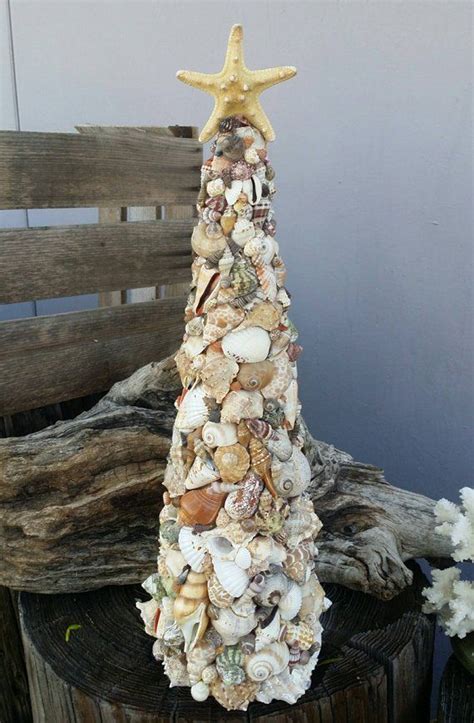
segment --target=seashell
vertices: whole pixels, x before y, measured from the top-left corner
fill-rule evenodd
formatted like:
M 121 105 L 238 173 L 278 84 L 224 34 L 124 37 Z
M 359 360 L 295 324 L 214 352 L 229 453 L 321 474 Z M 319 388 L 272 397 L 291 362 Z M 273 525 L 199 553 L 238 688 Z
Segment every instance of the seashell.
M 251 568 L 253 572 L 257 573 L 266 570 L 272 564 L 280 564 L 286 559 L 287 553 L 284 547 L 270 537 L 258 535 L 248 544 L 248 549 L 250 553 L 252 561 Z
M 215 153 L 218 157 L 222 155 L 233 161 L 237 161 L 243 157 L 245 148 L 243 140 L 241 137 L 235 134 L 228 134 L 219 137 L 216 146 L 216 151 Z
M 256 625 L 257 621 L 254 611 L 253 615 L 245 616 L 239 616 L 230 609 L 219 609 L 217 619 L 212 619 L 211 623 L 220 635 L 224 645 L 236 645 L 240 639 L 251 632 Z
M 226 608 L 230 607 L 234 600 L 234 597 L 227 592 L 221 584 L 215 574 L 213 574 L 208 581 L 208 594 L 210 602 L 218 608 Z
M 305 539 L 315 537 L 321 528 L 321 523 L 315 512 L 311 501 L 300 497 L 292 502 L 289 515 L 284 522 L 283 531 L 287 539 L 287 547 L 294 548 L 300 544 Z
M 243 570 L 247 570 L 250 566 L 251 562 L 251 558 L 250 554 L 246 548 L 240 547 L 237 551 L 234 560 L 235 564 Z
M 194 572 L 203 572 L 205 554 L 206 550 L 205 545 L 200 535 L 194 533 L 192 528 L 185 526 L 181 528 L 179 535 L 179 547 L 184 558 Z
M 293 362 L 297 360 L 303 350 L 303 347 L 299 345 L 292 342 L 288 346 L 286 351 L 287 351 L 288 358 Z
M 302 650 L 309 650 L 314 641 L 314 633 L 310 626 L 303 622 L 297 623 L 289 623 L 286 627 L 285 638 L 285 642 L 292 647 L 296 647 Z
M 225 198 L 221 195 L 209 198 L 205 201 L 205 205 L 215 211 L 220 213 L 224 212 L 225 206 L 226 208 L 226 203 Z
M 178 541 L 179 527 L 175 520 L 168 519 L 161 523 L 159 532 L 160 534 L 160 538 L 165 542 L 169 544 L 173 544 Z
M 263 398 L 260 392 L 232 391 L 225 397 L 222 405 L 221 416 L 221 420 L 225 422 L 231 422 L 238 423 L 242 418 L 259 417 L 263 415 Z
M 208 685 L 202 681 L 198 681 L 198 682 L 191 686 L 190 691 L 192 698 L 198 702 L 203 702 L 209 697 L 210 689 Z
M 279 604 L 281 600 L 287 593 L 289 589 L 289 581 L 288 579 L 281 570 L 271 573 L 264 576 L 264 589 L 257 593 L 255 599 L 258 604 L 267 607 L 272 607 Z
M 258 279 L 255 271 L 251 265 L 247 261 L 240 259 L 241 260 L 235 261 L 230 275 L 231 287 L 236 297 L 244 297 L 250 294 L 258 288 Z
M 214 463 L 219 471 L 222 482 L 234 483 L 243 479 L 249 467 L 250 461 L 249 455 L 246 448 L 237 443 L 231 445 L 218 447 L 214 454 Z
M 221 178 L 217 178 L 208 182 L 206 186 L 206 190 L 208 195 L 212 197 L 218 196 L 224 194 L 225 190 L 225 184 Z
M 281 625 L 281 617 L 278 608 L 275 608 L 275 614 L 267 621 L 261 622 L 257 628 L 255 634 L 255 651 L 257 652 L 280 639 Z
M 283 570 L 287 576 L 301 585 L 306 581 L 307 573 L 310 569 L 308 564 L 311 557 L 308 547 L 301 545 L 289 551 L 283 564 Z
M 289 308 L 291 304 L 291 299 L 288 293 L 285 288 L 280 288 L 278 292 L 277 293 L 277 300 L 282 306 L 285 310 Z
M 192 358 L 188 357 L 185 350 L 183 344 L 175 356 L 175 362 L 183 388 L 185 388 L 195 380 L 196 373 L 193 367 Z
M 229 236 L 233 229 L 235 225 L 237 219 L 237 215 L 230 205 L 220 219 L 220 224 L 225 235 Z
M 213 535 L 208 539 L 207 544 L 210 553 L 212 557 L 233 561 L 235 556 L 235 548 L 232 542 L 222 535 Z
M 214 523 L 226 497 L 226 493 L 215 492 L 210 484 L 209 486 L 191 490 L 182 495 L 180 499 L 179 517 L 182 524 L 191 526 L 196 524 L 205 525 L 210 525 Z
M 221 229 L 220 236 L 209 237 L 205 230 L 210 227 L 203 223 L 199 223 L 194 229 L 191 239 L 191 244 L 194 252 L 204 258 L 208 259 L 214 263 L 217 263 L 225 249 L 227 245 Z
M 231 270 L 234 263 L 234 256 L 228 246 L 227 246 L 218 262 L 219 271 L 222 278 L 226 278 L 229 274 Z
M 292 380 L 285 393 L 285 397 L 284 412 L 287 426 L 293 430 L 298 412 L 298 386 L 296 380 Z
M 302 589 L 297 583 L 291 582 L 288 592 L 281 598 L 278 604 L 280 613 L 282 620 L 293 620 L 300 610 L 302 602 Z
M 227 202 L 229 206 L 233 206 L 242 191 L 243 184 L 241 180 L 237 180 L 233 179 L 231 185 L 231 186 L 225 189 L 225 197 Z
M 271 301 L 275 301 L 277 297 L 277 287 L 275 274 L 272 267 L 267 264 L 256 263 L 254 264 L 260 286 L 265 297 Z
M 255 226 L 262 228 L 268 217 L 271 211 L 272 207 L 271 202 L 269 198 L 261 198 L 260 201 L 253 206 L 253 211 L 252 220 Z M 273 238 L 269 234 L 268 238 Z M 263 192 L 263 186 L 262 189 Z
M 225 423 L 207 422 L 202 429 L 202 438 L 206 445 L 212 448 L 217 447 L 233 445 L 237 442 L 237 426 L 232 423 Z
M 233 360 L 222 355 L 219 355 L 206 362 L 199 373 L 202 383 L 203 389 L 206 395 L 213 398 L 220 404 L 229 391 L 231 383 L 239 369 L 238 364 Z
M 202 335 L 204 321 L 202 317 L 195 317 L 187 323 L 185 328 L 186 334 L 193 336 L 198 336 Z
M 286 430 L 282 429 L 274 433 L 274 436 L 265 443 L 272 455 L 276 456 L 279 461 L 287 461 L 291 456 L 293 452 L 293 446 Z
M 187 653 L 191 651 L 204 634 L 209 620 L 206 613 L 207 601 L 207 586 L 205 574 L 190 571 L 186 581 L 180 590 L 174 602 L 173 609 L 173 614 L 176 621 L 183 633 L 185 642 L 184 651 Z
M 293 373 L 290 361 L 286 352 L 283 351 L 271 359 L 274 366 L 274 373 L 271 379 L 266 386 L 262 389 L 262 393 L 265 398 L 279 398 L 287 390 L 290 383 L 293 379 Z
M 215 480 L 219 479 L 219 474 L 211 459 L 204 459 L 200 456 L 196 456 L 187 476 L 185 483 L 186 489 L 195 489 L 206 486 Z
M 275 252 L 276 243 L 272 237 L 259 235 L 261 236 L 256 236 L 246 243 L 244 250 L 244 254 L 252 258 L 253 263 L 258 264 L 270 264 L 274 256 Z
M 240 597 L 244 592 L 248 586 L 249 580 L 247 573 L 232 560 L 224 560 L 214 556 L 213 557 L 214 572 L 218 580 L 227 593 L 235 598 Z M 221 631 L 215 626 L 219 633 Z M 249 632 L 250 630 L 245 631 Z
M 171 647 L 180 648 L 184 643 L 184 637 L 182 631 L 176 623 L 174 622 L 171 626 L 167 627 L 163 634 L 163 641 L 167 646 Z
M 243 363 L 240 367 L 239 372 L 237 376 L 237 380 L 245 391 L 254 391 L 259 390 L 269 385 L 273 377 L 274 371 L 273 363 L 266 360 L 261 362 L 251 363 Z
M 251 517 L 257 509 L 260 496 L 264 486 L 260 478 L 256 475 L 250 472 L 245 477 L 241 485 L 234 491 L 230 493 L 226 499 L 224 507 L 229 516 L 233 519 L 238 520 Z
M 220 279 L 220 275 L 215 268 L 207 268 L 204 264 L 200 269 L 197 281 L 195 298 L 192 309 L 195 314 L 200 315 L 206 311 L 210 301 L 216 297 L 219 291 Z
M 223 652 L 218 655 L 216 659 L 216 668 L 220 677 L 225 685 L 237 685 L 241 683 L 245 680 L 246 676 L 245 672 L 241 666 L 243 662 L 244 658 L 239 646 L 237 645 L 225 647 Z
M 267 218 L 262 227 L 262 231 L 263 229 L 266 234 L 273 236 L 275 236 L 276 230 L 276 222 L 274 218 L 270 220 Z
M 251 178 L 242 182 L 242 190 L 247 196 L 250 204 L 253 205 L 257 204 L 261 200 L 262 194 L 262 184 L 258 176 L 254 173 Z
M 165 655 L 163 661 L 163 665 L 165 673 L 170 681 L 170 687 L 185 686 L 189 686 L 190 683 L 186 665 L 186 659 L 184 655 L 175 655 L 171 656 Z
M 216 651 L 214 646 L 210 643 L 204 640 L 200 640 L 188 654 L 187 657 L 187 669 L 191 686 L 197 683 L 201 680 L 202 674 L 205 668 L 215 661 L 216 657 Z
M 284 412 L 282 407 L 277 399 L 269 398 L 264 401 L 263 419 L 269 423 L 276 428 L 281 426 L 285 418 Z
M 268 450 L 262 442 L 255 437 L 252 437 L 249 444 L 250 462 L 252 470 L 263 479 L 265 485 L 272 495 L 276 498 L 277 494 L 272 480 L 271 463 L 271 456 Z
M 285 264 L 279 256 L 273 257 L 273 266 L 277 284 L 280 290 L 285 285 L 287 272 Z
M 270 347 L 270 338 L 268 332 L 257 326 L 253 327 L 248 327 L 239 331 L 230 332 L 222 339 L 222 350 L 225 356 L 241 363 L 252 363 L 266 360 Z
M 276 439 L 276 434 L 271 425 L 267 422 L 261 419 L 247 419 L 245 422 L 247 427 L 254 436 L 262 440 L 267 441 L 271 439 Z
M 203 334 L 203 340 L 207 345 L 223 337 L 230 331 L 240 324 L 245 317 L 245 313 L 242 309 L 236 308 L 229 304 L 219 304 L 207 313 Z
M 269 703 L 274 700 L 282 700 L 291 705 L 295 704 L 310 686 L 310 682 L 311 670 L 307 677 L 298 677 L 296 674 L 299 669 L 295 669 L 291 673 L 287 670 L 283 671 L 280 675 L 269 678 L 260 685 L 256 698 L 261 702 L 265 703 Z
M 303 599 L 299 614 L 300 619 L 304 620 L 309 615 L 317 611 L 319 619 L 319 614 L 324 608 L 324 602 L 325 596 L 324 591 L 315 574 L 311 574 L 308 580 L 302 587 L 302 593 Z
M 186 565 L 187 561 L 183 554 L 179 550 L 169 549 L 165 555 L 165 563 L 167 568 L 173 577 L 178 577 L 181 573 Z
M 192 361 L 195 358 L 206 348 L 206 344 L 203 339 L 202 335 L 192 335 L 187 338 L 183 343 L 181 347 L 181 351 L 183 351 L 187 358 Z
M 221 225 L 217 222 L 220 218 L 220 214 L 211 211 L 208 215 L 209 217 L 205 230 L 206 235 L 208 239 L 216 241 L 220 240 L 221 245 L 223 241 L 226 243 Z M 217 256 L 210 257 L 210 260 L 214 260 L 215 264 L 220 256 L 220 251 Z
M 233 685 L 227 686 L 219 677 L 211 683 L 211 694 L 218 703 L 228 710 L 239 710 L 246 711 L 250 702 L 255 699 L 259 685 L 254 681 L 245 680 L 239 685 Z
M 239 217 L 236 222 L 232 231 L 231 236 L 232 240 L 236 243 L 241 247 L 245 246 L 246 243 L 255 236 L 255 230 L 254 226 L 252 222 L 245 218 Z
M 255 165 L 259 163 L 260 162 L 260 158 L 256 149 L 251 147 L 245 150 L 244 157 L 245 161 L 249 164 Z
M 208 685 L 217 678 L 218 674 L 215 665 L 208 665 L 202 672 L 202 681 Z
M 197 385 L 186 393 L 179 406 L 177 415 L 175 421 L 175 425 L 176 429 L 184 433 L 188 433 L 203 425 L 209 419 L 209 411 L 204 399 L 205 393 L 202 385 Z
M 184 474 L 170 462 L 167 466 L 165 470 L 163 482 L 171 497 L 178 497 L 183 494 L 186 490 L 184 482 Z
M 251 178 L 254 169 L 242 159 L 232 165 L 231 172 L 231 178 L 234 180 L 239 180 L 243 181 Z
M 289 649 L 285 642 L 276 642 L 254 653 L 246 660 L 245 667 L 248 677 L 252 680 L 260 682 L 264 681 L 271 677 L 280 673 L 288 666 L 289 658 Z
M 234 205 L 234 209 L 239 217 L 252 221 L 253 215 L 253 207 L 245 201 L 245 202 L 238 200 Z

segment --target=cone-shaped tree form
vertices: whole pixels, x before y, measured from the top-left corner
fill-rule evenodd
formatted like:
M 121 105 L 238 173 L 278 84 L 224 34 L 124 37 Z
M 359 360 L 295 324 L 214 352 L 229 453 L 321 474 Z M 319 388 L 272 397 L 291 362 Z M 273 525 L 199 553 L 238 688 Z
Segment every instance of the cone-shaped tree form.
M 313 569 L 316 536 L 321 524 L 305 491 L 310 481 L 310 468 L 303 451 L 303 437 L 299 430 L 296 360 L 302 348 L 296 344 L 297 332 L 287 315 L 291 300 L 285 288 L 286 271 L 276 242 L 272 198 L 276 190 L 263 136 L 242 114 L 218 118 L 218 134 L 211 158 L 203 165 L 201 191 L 198 198 L 199 222 L 192 235 L 193 261 L 191 291 L 185 313 L 185 335 L 176 359 L 184 390 L 176 402 L 177 413 L 164 483 L 167 489 L 160 519 L 160 549 L 157 571 L 143 585 L 153 598 L 140 606 L 149 633 L 155 636 L 154 654 L 163 664 L 172 686 L 190 686 L 192 696 L 201 702 L 211 695 L 227 709 L 245 709 L 252 700 L 267 702 L 277 698 L 293 704 L 307 689 L 318 657 L 321 639 L 320 616 L 327 603 Z

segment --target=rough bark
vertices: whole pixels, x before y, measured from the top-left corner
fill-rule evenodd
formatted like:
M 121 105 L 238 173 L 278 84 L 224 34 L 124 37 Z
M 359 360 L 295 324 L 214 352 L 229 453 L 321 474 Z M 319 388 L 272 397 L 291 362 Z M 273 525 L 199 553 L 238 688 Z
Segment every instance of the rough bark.
M 123 586 L 74 595 L 45 596 L 28 593 L 21 593 L 22 627 L 35 721 L 90 723 L 146 723 L 224 721 L 270 721 L 277 723 L 402 723 L 409 721 L 424 723 L 429 720 L 429 706 L 434 620 L 420 612 L 421 600 L 420 589 L 427 582 L 414 565 L 415 584 L 389 603 L 334 585 L 326 586 L 334 605 L 323 615 L 324 635 L 320 662 L 313 676 L 311 689 L 293 706 L 275 700 L 270 704 L 252 703 L 247 712 L 227 712 L 211 699 L 197 704 L 185 688 L 169 688 L 169 681 L 151 655 L 152 640 L 146 635 L 134 605 L 134 599 L 147 596 L 140 588 Z M 71 631 L 68 642 L 64 633 L 70 625 L 82 626 Z
M 72 592 L 98 588 L 108 584 L 127 584 L 139 582 L 153 569 L 156 552 L 158 515 L 163 491 L 161 485 L 175 410 L 173 404 L 179 389 L 179 380 L 171 357 L 159 363 L 150 364 L 116 385 L 92 409 L 71 420 L 24 437 L 1 440 L 0 445 L 0 541 L 4 554 L 0 562 L 0 583 L 16 589 L 44 592 Z M 387 484 L 380 469 L 355 462 L 350 455 L 312 438 L 308 431 L 306 448 L 313 470 L 312 496 L 324 526 L 318 545 L 317 573 L 322 581 L 342 584 L 389 600 L 411 582 L 412 576 L 404 561 L 418 557 L 447 557 L 450 552 L 448 540 L 434 533 L 434 500 Z

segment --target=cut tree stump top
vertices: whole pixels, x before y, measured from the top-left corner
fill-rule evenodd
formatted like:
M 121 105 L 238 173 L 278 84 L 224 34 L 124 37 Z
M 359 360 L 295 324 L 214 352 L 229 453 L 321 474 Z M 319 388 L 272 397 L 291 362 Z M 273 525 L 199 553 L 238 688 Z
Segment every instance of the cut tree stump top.
M 35 720 L 51 723 L 104 723 L 113 722 L 144 723 L 167 721 L 185 722 L 270 720 L 274 723 L 301 721 L 308 723 L 421 723 L 428 720 L 434 621 L 420 612 L 420 589 L 426 581 L 415 567 L 415 584 L 389 602 L 383 603 L 375 598 L 334 585 L 325 586 L 334 604 L 324 616 L 323 650 L 309 690 L 293 707 L 277 701 L 269 705 L 253 702 L 247 712 L 227 712 L 211 699 L 203 703 L 193 701 L 187 688 L 170 688 L 162 667 L 152 657 L 152 639 L 144 633 L 134 601 L 148 597 L 138 586 L 110 587 L 87 593 L 54 595 L 20 594 L 20 609 Z M 68 642 L 65 633 L 70 626 L 81 626 L 71 630 Z

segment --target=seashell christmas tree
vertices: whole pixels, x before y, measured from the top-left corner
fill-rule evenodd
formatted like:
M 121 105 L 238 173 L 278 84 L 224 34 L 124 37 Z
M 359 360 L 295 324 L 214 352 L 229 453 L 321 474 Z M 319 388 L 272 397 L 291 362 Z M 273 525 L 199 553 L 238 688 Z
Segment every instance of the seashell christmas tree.
M 285 288 L 286 271 L 275 237 L 273 202 L 275 173 L 268 160 L 267 143 L 275 136 L 257 98 L 261 91 L 296 74 L 291 66 L 250 72 L 243 62 L 241 25 L 231 29 L 224 69 L 213 76 L 180 70 L 178 78 L 215 96 L 215 108 L 199 139 L 206 141 L 216 135 L 211 158 L 203 164 L 197 208 L 199 219 L 192 236 L 193 261 L 191 290 L 185 312 L 185 335 L 175 359 L 184 389 L 176 402 L 177 412 L 164 484 L 167 489 L 160 518 L 160 548 L 157 571 L 142 584 L 153 600 L 138 604 L 148 632 L 156 638 L 152 653 L 162 662 L 171 686 L 188 686 L 196 702 L 213 696 L 224 708 L 246 710 L 250 702 L 280 699 L 293 704 L 309 687 L 321 645 L 320 615 L 330 605 L 314 573 L 315 539 L 321 526 L 307 492 L 311 475 L 300 427 L 296 359 L 302 348 L 296 344 L 297 330 L 288 317 L 290 297 Z

